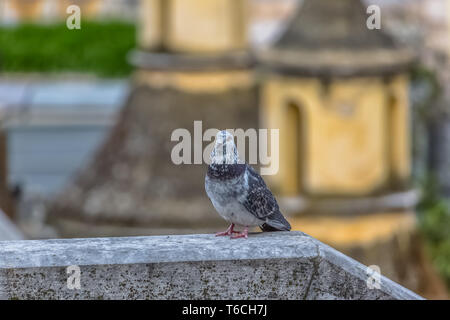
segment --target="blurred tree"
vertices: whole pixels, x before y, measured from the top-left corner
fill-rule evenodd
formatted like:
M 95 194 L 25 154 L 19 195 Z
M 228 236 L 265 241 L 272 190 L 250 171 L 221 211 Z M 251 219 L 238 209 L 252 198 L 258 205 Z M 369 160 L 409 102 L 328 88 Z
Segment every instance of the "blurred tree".
M 135 25 L 127 22 L 111 21 L 98 22 L 94 21 L 82 21 L 82 30 L 68 30 L 65 23 L 61 23 L 45 25 L 33 24 L 23 24 L 11 27 L 0 26 L 1 70 L 5 72 L 82 72 L 91 73 L 105 77 L 121 77 L 129 75 L 133 68 L 126 62 L 126 55 L 136 44 L 135 38 L 136 34 Z

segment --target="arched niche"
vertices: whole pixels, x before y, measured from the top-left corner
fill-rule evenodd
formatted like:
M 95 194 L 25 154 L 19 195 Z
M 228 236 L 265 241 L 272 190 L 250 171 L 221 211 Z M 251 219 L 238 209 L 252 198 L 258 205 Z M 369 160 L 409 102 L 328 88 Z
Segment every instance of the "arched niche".
M 284 149 L 282 156 L 286 158 L 282 160 L 288 169 L 285 179 L 286 196 L 298 196 L 303 190 L 303 185 L 304 149 L 305 138 L 304 135 L 305 130 L 304 111 L 302 105 L 297 99 L 286 99 L 283 108 L 283 118 L 284 128 L 280 128 L 284 131 L 283 138 L 285 140 L 283 145 Z

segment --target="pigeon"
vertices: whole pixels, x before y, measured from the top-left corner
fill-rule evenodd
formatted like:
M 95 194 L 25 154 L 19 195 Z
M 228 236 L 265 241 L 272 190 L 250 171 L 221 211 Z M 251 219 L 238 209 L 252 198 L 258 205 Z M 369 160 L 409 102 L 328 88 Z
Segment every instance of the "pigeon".
M 229 236 L 234 239 L 237 238 L 248 238 L 248 228 L 259 226 L 262 231 L 290 231 L 291 227 L 289 223 L 283 216 L 279 209 L 276 199 L 268 188 L 260 175 L 248 164 L 239 160 L 237 149 L 234 142 L 234 136 L 225 130 L 221 130 L 216 136 L 215 144 L 210 156 L 210 162 L 205 179 L 205 190 L 215 209 L 230 225 L 226 231 L 217 233 L 216 236 Z M 235 225 L 244 226 L 244 230 L 240 232 L 234 230 Z

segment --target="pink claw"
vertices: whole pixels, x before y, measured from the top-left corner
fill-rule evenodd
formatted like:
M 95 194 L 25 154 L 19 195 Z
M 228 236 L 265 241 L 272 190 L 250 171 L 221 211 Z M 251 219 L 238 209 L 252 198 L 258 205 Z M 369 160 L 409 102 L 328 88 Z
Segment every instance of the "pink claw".
M 234 233 L 238 233 L 238 232 L 233 230 L 234 228 L 234 224 L 232 223 L 228 228 L 227 230 L 223 232 L 219 232 L 214 235 L 217 236 L 223 236 L 232 235 Z
M 232 236 L 231 235 L 231 239 L 244 238 L 248 239 L 248 227 L 244 227 L 246 228 L 243 231 L 243 232 L 236 234 L 238 235 Z

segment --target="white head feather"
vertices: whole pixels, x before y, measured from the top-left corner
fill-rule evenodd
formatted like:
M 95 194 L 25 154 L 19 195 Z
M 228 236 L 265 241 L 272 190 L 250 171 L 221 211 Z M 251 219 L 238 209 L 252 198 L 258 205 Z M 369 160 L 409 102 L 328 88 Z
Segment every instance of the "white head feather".
M 234 142 L 234 138 L 232 134 L 225 130 L 222 130 L 217 133 L 214 147 L 211 153 L 210 158 L 212 164 L 237 164 L 239 160 L 237 149 Z

